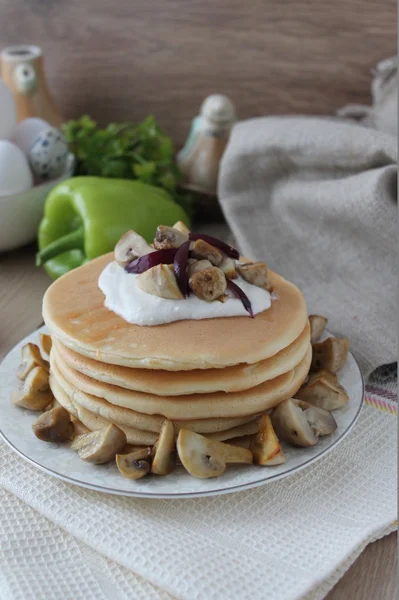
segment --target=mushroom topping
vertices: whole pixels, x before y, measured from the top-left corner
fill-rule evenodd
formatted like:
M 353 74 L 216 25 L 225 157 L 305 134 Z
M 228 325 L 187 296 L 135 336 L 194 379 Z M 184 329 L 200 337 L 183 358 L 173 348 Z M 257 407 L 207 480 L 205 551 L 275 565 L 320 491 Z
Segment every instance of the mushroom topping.
M 162 298 L 171 299 L 183 299 L 183 296 L 178 286 L 174 272 L 173 265 L 159 264 L 149 269 L 137 277 L 136 282 L 137 287 L 145 292 Z
M 242 463 L 251 464 L 253 460 L 252 452 L 248 449 L 230 445 L 219 441 L 209 439 L 199 434 L 187 429 L 181 429 L 178 436 L 177 443 L 177 449 L 179 457 L 184 467 L 192 476 L 200 478 L 208 478 L 217 477 L 223 474 L 226 468 L 226 463 Z
M 271 418 L 274 429 L 278 437 L 294 446 L 305 447 L 316 445 L 318 439 L 307 420 L 306 416 L 298 404 L 294 399 L 287 399 L 277 406 L 271 413 Z
M 223 253 L 218 249 L 211 245 L 207 242 L 201 239 L 198 239 L 192 243 L 191 248 L 191 254 L 193 258 L 200 259 L 204 259 L 208 260 L 215 266 L 220 265 L 223 261 Z
M 264 289 L 267 291 L 271 291 L 272 288 L 266 264 L 261 262 L 257 262 L 255 263 L 246 263 L 237 265 L 237 269 L 240 276 L 246 281 L 251 284 Z
M 283 452 L 279 441 L 275 433 L 270 416 L 268 414 L 264 414 L 260 419 L 258 433 L 254 435 L 250 445 L 250 449 L 253 455 L 254 463 L 265 466 L 271 466 L 281 464 L 287 461 Z
M 135 259 L 153 252 L 154 250 L 145 240 L 145 239 L 134 231 L 130 230 L 120 238 L 114 249 L 114 256 L 116 261 L 123 267 Z
M 119 472 L 125 477 L 132 479 L 139 479 L 150 473 L 150 463 L 151 447 L 140 449 L 128 454 L 116 454 L 116 462 Z
M 323 369 L 313 374 L 312 374 L 308 381 L 304 384 L 296 394 L 297 398 L 307 402 L 312 405 L 319 407 L 328 411 L 334 410 L 343 407 L 349 400 L 348 395 L 344 388 L 340 385 L 335 374 Z
M 212 267 L 199 272 L 194 273 L 189 280 L 189 286 L 196 296 L 208 302 L 214 301 L 225 293 L 227 286 L 225 275 L 221 270 L 216 267 Z
M 152 463 L 151 472 L 160 475 L 167 475 L 172 472 L 176 465 L 175 429 L 172 421 L 165 420 L 162 425 L 160 434 L 152 449 L 152 454 L 153 458 Z
M 71 444 L 70 449 L 77 450 L 80 458 L 85 461 L 96 464 L 103 464 L 110 461 L 123 449 L 127 442 L 125 433 L 114 424 L 109 424 L 107 427 L 77 436 Z
M 321 369 L 327 369 L 328 371 L 337 372 L 344 364 L 348 355 L 350 344 L 349 340 L 346 338 L 336 338 L 330 337 L 323 341 L 313 344 L 312 347 L 313 353 L 311 367 L 312 370 Z
M 219 266 L 219 267 L 224 273 L 227 279 L 236 279 L 237 277 L 235 262 L 232 258 L 225 256 L 222 262 Z
M 72 437 L 74 430 L 74 426 L 71 421 L 69 413 L 61 406 L 58 406 L 46 412 L 41 415 L 32 426 L 33 432 L 40 440 L 48 442 L 62 442 L 66 441 Z
M 28 374 L 21 388 L 12 392 L 11 399 L 14 404 L 20 407 L 36 411 L 40 411 L 47 408 L 53 400 L 53 396 L 49 386 L 49 374 L 47 370 L 40 366 L 35 366 Z
M 167 226 L 162 225 L 157 228 L 154 240 L 154 247 L 158 250 L 168 249 L 173 248 L 178 248 L 186 241 L 188 241 L 188 233 L 184 233 L 174 228 Z
M 74 437 L 87 433 L 90 433 L 90 431 L 78 418 L 73 415 L 70 415 L 70 417 L 74 427 Z
M 47 371 L 49 371 L 49 364 L 41 355 L 39 347 L 35 344 L 31 343 L 26 343 L 22 348 L 21 355 L 22 353 L 22 362 L 17 371 L 17 376 L 20 380 L 24 381 L 33 368 L 37 366 L 41 366 L 43 368 Z
M 315 435 L 319 437 L 330 435 L 332 433 L 336 430 L 337 426 L 335 419 L 332 414 L 328 411 L 318 407 L 308 405 L 308 407 L 303 406 L 305 416 Z
M 328 322 L 327 318 L 320 315 L 313 314 L 309 316 L 309 320 L 311 331 L 311 344 L 318 342 Z
M 205 259 L 201 260 L 189 259 L 188 274 L 190 278 L 194 273 L 196 273 L 202 271 L 206 269 L 212 268 L 213 266 L 211 262 Z
M 177 221 L 173 226 L 173 228 L 183 233 L 189 234 L 190 232 L 189 228 L 181 221 Z
M 43 351 L 48 355 L 50 355 L 51 350 L 52 346 L 52 339 L 50 335 L 41 333 L 43 334 L 40 334 L 40 344 Z

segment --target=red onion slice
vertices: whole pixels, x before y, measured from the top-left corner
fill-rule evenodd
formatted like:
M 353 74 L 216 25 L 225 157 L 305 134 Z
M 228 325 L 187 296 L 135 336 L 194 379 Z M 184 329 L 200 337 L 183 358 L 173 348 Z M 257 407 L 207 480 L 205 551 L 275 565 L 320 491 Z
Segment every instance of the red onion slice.
M 186 241 L 178 248 L 174 258 L 174 271 L 180 291 L 186 299 L 189 295 L 188 278 L 188 274 L 187 270 L 190 247 L 191 241 Z
M 193 241 L 200 240 L 200 239 L 204 241 L 217 248 L 223 252 L 228 256 L 234 259 L 239 259 L 239 252 L 235 248 L 224 242 L 210 235 L 193 233 L 191 232 L 189 235 L 189 239 Z
M 227 288 L 230 289 L 233 294 L 239 299 L 240 299 L 244 307 L 252 318 L 254 318 L 254 316 L 251 303 L 249 299 L 243 290 L 236 284 L 231 280 L 227 279 Z
M 134 260 L 124 267 L 128 273 L 140 274 L 157 265 L 162 264 L 169 264 L 173 263 L 176 254 L 178 249 L 172 248 L 170 249 L 159 250 L 145 255 Z

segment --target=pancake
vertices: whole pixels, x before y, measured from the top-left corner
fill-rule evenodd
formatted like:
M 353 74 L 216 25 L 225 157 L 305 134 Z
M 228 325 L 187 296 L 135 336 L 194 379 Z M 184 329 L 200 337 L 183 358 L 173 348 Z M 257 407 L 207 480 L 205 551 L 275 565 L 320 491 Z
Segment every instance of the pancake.
M 61 341 L 53 341 L 60 361 L 66 364 L 73 369 L 95 380 L 131 390 L 163 396 L 175 396 L 191 394 L 210 393 L 219 391 L 228 392 L 240 391 L 248 389 L 275 378 L 293 369 L 304 357 L 308 349 L 310 338 L 310 327 L 308 322 L 300 335 L 292 344 L 275 355 L 263 361 L 249 365 L 245 364 L 219 369 L 196 370 L 179 372 L 160 370 L 137 369 L 104 363 L 85 357 L 62 345 Z
M 52 364 L 52 375 L 54 380 L 72 400 L 75 406 L 79 406 L 114 423 L 136 428 L 143 430 L 159 433 L 165 417 L 156 415 L 145 415 L 126 408 L 114 405 L 101 398 L 80 391 L 65 380 L 54 361 Z M 225 431 L 242 425 L 254 420 L 255 416 L 250 416 L 233 419 L 211 419 L 180 421 L 174 421 L 177 427 L 184 427 L 200 433 L 213 433 Z
M 304 330 L 307 320 L 306 306 L 302 293 L 293 285 L 274 272 L 269 273 L 275 297 L 270 308 L 252 319 L 248 317 L 237 317 L 180 321 L 159 326 L 146 327 L 130 324 L 104 306 L 104 297 L 98 286 L 98 278 L 103 269 L 114 258 L 112 253 L 96 259 L 56 280 L 48 289 L 43 299 L 43 315 L 45 322 L 53 334 L 61 340 L 63 344 L 80 354 L 106 363 L 130 367 L 176 371 L 199 369 L 222 368 L 243 363 L 254 364 L 271 357 L 292 344 Z
M 276 405 L 283 400 L 295 394 L 308 375 L 312 354 L 310 344 L 307 353 L 297 367 L 287 373 L 248 390 L 230 393 L 218 392 L 210 394 L 164 397 L 127 390 L 123 388 L 94 380 L 72 369 L 57 359 L 57 351 L 51 352 L 50 361 L 51 369 L 59 369 L 65 380 L 81 391 L 106 400 L 112 404 L 130 409 L 146 415 L 162 415 L 172 420 L 186 421 L 196 419 L 219 418 L 234 418 L 259 414 Z
M 121 424 L 93 413 L 79 405 L 72 399 L 61 385 L 54 379 L 54 375 L 50 375 L 51 388 L 57 401 L 62 406 L 73 416 L 78 419 L 91 431 L 106 427 L 111 423 L 116 425 L 126 433 L 127 443 L 134 445 L 153 445 L 159 435 L 145 431 L 141 431 L 135 428 Z M 249 435 L 256 433 L 258 430 L 258 422 L 257 419 L 248 423 L 231 428 L 225 431 L 220 431 L 213 433 L 206 433 L 206 437 L 222 441 Z M 183 425 L 175 422 L 176 433 Z

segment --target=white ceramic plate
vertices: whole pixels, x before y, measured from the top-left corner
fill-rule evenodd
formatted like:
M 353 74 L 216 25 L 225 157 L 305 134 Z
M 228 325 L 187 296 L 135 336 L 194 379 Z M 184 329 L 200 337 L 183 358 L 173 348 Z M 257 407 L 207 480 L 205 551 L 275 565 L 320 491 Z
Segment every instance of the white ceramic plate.
M 39 333 L 47 331 L 44 327 L 30 335 L 13 348 L 0 365 L 0 432 L 6 443 L 26 460 L 49 474 L 73 484 L 107 493 L 150 498 L 186 498 L 224 494 L 247 489 L 268 483 L 292 474 L 316 461 L 337 446 L 349 432 L 358 418 L 364 395 L 364 384 L 359 368 L 354 357 L 350 354 L 345 366 L 339 374 L 340 381 L 349 394 L 350 400 L 347 406 L 333 413 L 338 426 L 333 435 L 320 439 L 315 447 L 301 449 L 284 446 L 284 451 L 287 457 L 286 464 L 272 467 L 242 466 L 228 466 L 224 475 L 219 478 L 204 480 L 192 478 L 180 465 L 173 473 L 165 477 L 149 476 L 137 481 L 126 479 L 120 475 L 115 464 L 96 466 L 81 461 L 76 453 L 64 445 L 43 442 L 36 438 L 32 431 L 31 426 L 39 414 L 14 406 L 9 399 L 12 391 L 17 384 L 16 370 L 20 362 L 21 346 L 28 341 L 38 343 Z

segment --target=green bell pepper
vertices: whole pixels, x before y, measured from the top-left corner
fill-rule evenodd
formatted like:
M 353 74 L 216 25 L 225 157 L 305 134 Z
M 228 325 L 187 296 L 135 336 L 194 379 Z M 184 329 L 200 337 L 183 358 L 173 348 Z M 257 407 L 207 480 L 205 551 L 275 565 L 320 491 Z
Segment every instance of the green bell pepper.
M 54 279 L 94 258 L 111 251 L 122 235 L 131 228 L 145 238 L 148 243 L 152 242 L 158 224 L 173 225 L 178 219 L 189 225 L 189 220 L 183 209 L 175 203 L 167 192 L 159 188 L 134 180 L 130 180 L 84 176 L 71 178 L 53 188 L 46 200 L 44 215 L 39 227 L 38 236 L 39 251 L 35 260 L 38 266 L 44 265 L 48 274 Z

